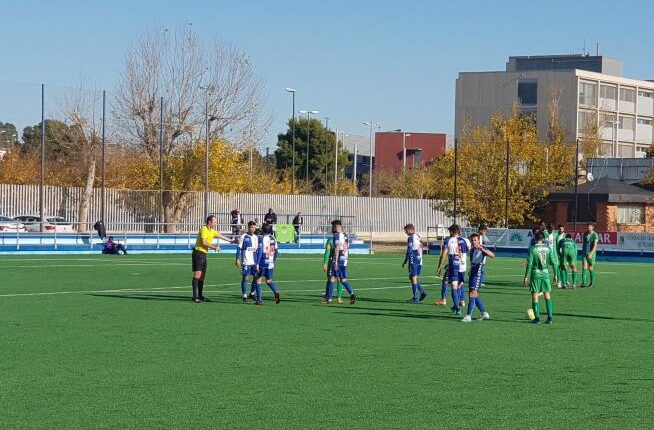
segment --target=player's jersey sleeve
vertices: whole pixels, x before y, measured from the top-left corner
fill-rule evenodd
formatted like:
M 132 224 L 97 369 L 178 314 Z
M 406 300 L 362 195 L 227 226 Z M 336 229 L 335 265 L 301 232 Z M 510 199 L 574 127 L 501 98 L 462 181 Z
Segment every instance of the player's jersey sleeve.
M 548 261 L 550 266 L 554 269 L 554 273 L 556 274 L 559 266 L 557 260 L 552 252 L 548 253 Z
M 256 254 L 255 261 L 257 265 L 262 266 L 265 262 L 266 258 L 265 245 L 265 237 L 259 237 L 259 239 Z
M 590 249 L 592 250 L 593 245 L 597 245 L 599 242 L 599 235 L 595 232 L 592 233 L 591 238 Z
M 331 254 L 333 251 L 333 239 L 331 238 L 326 241 L 325 245 L 325 249 L 323 257 L 323 264 L 328 264 L 330 259 Z
M 530 276 L 531 272 L 534 267 L 538 262 L 538 254 L 535 246 L 529 250 L 527 268 L 526 266 L 525 278 L 531 277 Z
M 410 262 L 411 258 L 412 248 L 413 235 L 409 235 L 407 241 L 407 247 L 405 255 L 404 263 Z

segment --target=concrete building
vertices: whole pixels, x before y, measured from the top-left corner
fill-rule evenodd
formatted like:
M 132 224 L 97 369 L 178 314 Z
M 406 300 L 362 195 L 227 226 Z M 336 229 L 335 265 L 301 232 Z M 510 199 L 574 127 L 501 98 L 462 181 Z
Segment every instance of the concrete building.
M 374 170 L 393 171 L 401 171 L 405 168 L 410 168 L 422 166 L 441 156 L 445 153 L 446 145 L 446 134 L 431 133 L 403 132 L 391 131 L 393 132 L 377 132 L 375 135 L 375 147 Z
M 354 135 L 346 134 L 343 139 L 343 148 L 351 154 L 349 158 L 350 164 L 344 168 L 345 178 L 352 179 L 356 172 L 357 182 L 358 183 L 362 175 L 369 173 L 370 161 L 370 143 L 369 136 Z M 373 161 L 374 159 L 374 144 L 373 146 Z
M 599 156 L 621 158 L 643 157 L 647 148 L 654 143 L 654 81 L 629 79 L 621 76 L 621 61 L 601 56 L 579 55 L 510 57 L 505 71 L 475 72 L 461 72 L 457 78 L 456 89 L 455 137 L 459 137 L 465 127 L 487 126 L 491 117 L 499 112 L 509 115 L 515 103 L 519 102 L 523 113 L 534 116 L 540 139 L 546 140 L 549 127 L 551 106 L 557 104 L 560 118 L 568 141 L 573 142 L 595 128 L 604 141 Z

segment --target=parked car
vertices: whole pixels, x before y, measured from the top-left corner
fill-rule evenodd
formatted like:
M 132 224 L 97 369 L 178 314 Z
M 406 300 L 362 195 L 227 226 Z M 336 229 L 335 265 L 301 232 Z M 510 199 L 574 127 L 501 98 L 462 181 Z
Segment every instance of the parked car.
M 4 216 L 0 216 L 0 232 L 25 232 L 26 230 L 25 225 L 17 221 L 10 217 Z
M 43 232 L 62 233 L 74 232 L 75 230 L 72 224 L 66 221 L 63 217 L 55 216 L 45 216 L 43 224 Z M 25 229 L 29 232 L 41 232 L 41 218 L 37 215 L 22 215 L 14 218 L 14 220 L 21 222 L 25 225 Z

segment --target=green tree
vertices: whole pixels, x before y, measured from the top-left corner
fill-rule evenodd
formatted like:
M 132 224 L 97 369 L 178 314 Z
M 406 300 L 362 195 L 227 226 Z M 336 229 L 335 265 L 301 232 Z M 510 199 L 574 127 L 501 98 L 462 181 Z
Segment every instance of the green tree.
M 339 150 L 336 156 L 336 134 L 325 128 L 319 120 L 296 119 L 295 134 L 295 174 L 297 179 L 302 179 L 311 183 L 313 189 L 326 192 L 333 186 L 334 178 L 335 157 L 338 156 L 338 168 L 337 177 L 342 178 L 345 167 L 349 164 L 348 153 L 341 148 L 343 143 L 339 142 Z M 275 152 L 276 167 L 280 170 L 292 171 L 293 157 L 292 132 L 293 119 L 288 121 L 288 130 L 283 134 L 278 135 L 278 147 Z M 307 178 L 307 140 L 309 140 L 309 153 L 308 174 Z
M 8 123 L 4 123 L 0 120 L 0 146 L 5 147 L 18 142 L 18 136 L 16 128 L 14 124 Z
M 53 119 L 45 119 L 46 142 L 45 149 L 46 160 L 51 161 L 55 160 L 62 161 L 76 157 L 76 149 L 82 141 L 86 139 L 82 130 L 77 125 L 69 126 L 65 123 L 61 121 Z M 32 126 L 28 126 L 23 129 L 22 141 L 24 142 L 21 149 L 24 154 L 34 154 L 40 152 L 41 140 L 41 123 Z

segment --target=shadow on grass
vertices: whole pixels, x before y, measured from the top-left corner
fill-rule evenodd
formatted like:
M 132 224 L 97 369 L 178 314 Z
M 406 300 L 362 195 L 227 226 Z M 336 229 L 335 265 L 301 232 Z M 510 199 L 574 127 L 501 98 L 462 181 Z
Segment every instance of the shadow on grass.
M 654 323 L 654 319 L 635 318 L 625 317 L 616 317 L 596 315 L 588 315 L 568 313 L 557 313 L 555 312 L 554 316 L 563 316 L 577 318 L 599 319 L 604 320 L 628 321 L 631 322 L 643 322 Z
M 88 294 L 89 296 L 106 298 L 138 300 L 145 301 L 174 301 L 187 302 L 190 304 L 194 304 L 190 296 L 155 294 L 145 294 L 141 293 L 129 294 L 107 294 L 98 293 L 94 294 Z M 212 303 L 229 304 L 241 304 L 242 301 L 229 297 L 220 298 L 213 296 L 208 298 L 208 302 L 202 304 L 211 305 Z
M 447 320 L 456 323 L 461 323 L 462 316 L 455 316 L 451 314 L 444 313 L 440 314 L 432 313 L 412 313 L 404 311 L 385 311 L 387 312 L 370 310 L 367 308 L 360 308 L 352 307 L 348 311 L 340 310 L 334 313 L 342 314 L 364 316 L 382 317 L 415 319 L 428 320 Z M 512 319 L 492 318 L 489 323 L 497 322 L 514 324 L 522 320 Z

